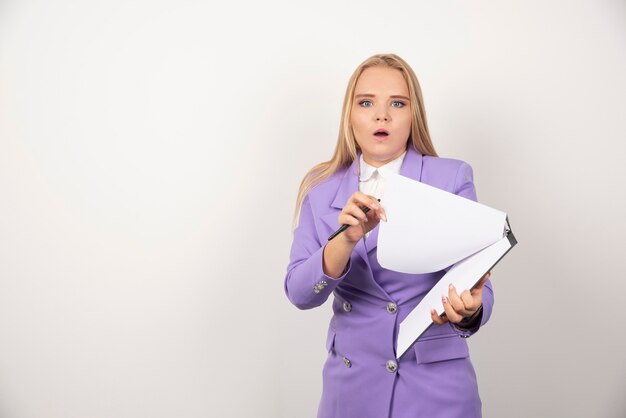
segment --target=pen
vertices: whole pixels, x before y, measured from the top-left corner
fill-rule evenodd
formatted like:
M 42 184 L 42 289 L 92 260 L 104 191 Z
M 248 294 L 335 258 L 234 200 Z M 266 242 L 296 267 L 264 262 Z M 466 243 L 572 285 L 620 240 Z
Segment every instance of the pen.
M 347 229 L 350 225 L 348 224 L 344 224 L 328 238 L 328 241 L 332 240 L 335 237 L 339 234 Z M 364 214 L 365 213 L 369 212 L 370 208 L 369 207 L 365 207 L 363 210 Z M 379 203 L 380 201 L 380 199 L 376 199 L 378 200 Z

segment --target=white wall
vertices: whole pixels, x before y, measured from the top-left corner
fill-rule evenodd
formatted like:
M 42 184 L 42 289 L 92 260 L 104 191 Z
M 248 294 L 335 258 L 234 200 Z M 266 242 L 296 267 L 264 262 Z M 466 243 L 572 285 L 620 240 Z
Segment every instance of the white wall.
M 486 417 L 623 417 L 626 380 L 623 297 L 626 287 L 622 270 L 625 224 L 626 4 L 622 1 L 316 1 L 305 5 L 284 1 L 229 3 L 124 0 L 106 1 L 5 1 L 0 4 L 0 417 L 13 418 L 313 417 L 319 400 L 329 306 L 300 312 L 283 295 L 283 281 L 291 241 L 290 226 L 297 185 L 309 167 L 330 157 L 337 135 L 341 102 L 351 71 L 373 53 L 395 52 L 411 63 L 422 83 L 432 135 L 440 155 L 467 160 L 474 168 L 479 201 L 507 211 L 520 244 L 492 274 L 497 303 L 490 323 L 470 340 Z

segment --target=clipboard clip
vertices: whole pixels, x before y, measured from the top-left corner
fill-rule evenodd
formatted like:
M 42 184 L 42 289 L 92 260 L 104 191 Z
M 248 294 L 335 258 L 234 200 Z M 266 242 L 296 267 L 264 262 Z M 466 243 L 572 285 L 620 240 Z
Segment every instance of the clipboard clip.
M 511 231 L 511 227 L 509 221 L 508 216 L 507 216 L 505 221 L 504 230 L 503 236 L 507 236 Z
M 508 215 L 506 218 L 504 230 L 503 234 L 503 238 L 507 237 L 512 247 L 513 246 L 517 244 L 517 240 L 512 231 L 512 229 L 509 222 Z

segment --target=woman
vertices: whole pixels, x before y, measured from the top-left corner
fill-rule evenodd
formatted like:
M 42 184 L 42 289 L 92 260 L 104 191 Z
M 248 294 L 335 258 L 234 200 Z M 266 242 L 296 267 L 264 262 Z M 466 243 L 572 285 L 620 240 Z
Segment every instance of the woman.
M 491 284 L 486 275 L 476 289 L 459 293 L 452 287 L 442 301 L 446 315 L 442 318 L 431 312 L 434 323 L 400 362 L 396 358 L 395 346 L 399 324 L 442 276 L 446 271 L 423 274 L 404 274 L 385 269 L 378 264 L 376 254 L 378 223 L 386 220 L 383 197 L 384 192 L 377 168 L 384 165 L 397 173 L 476 201 L 471 167 L 462 161 L 437 157 L 429 135 L 420 86 L 410 66 L 396 54 L 373 55 L 358 66 L 350 79 L 344 100 L 339 136 L 332 160 L 313 167 L 302 181 L 296 205 L 296 226 L 285 281 L 285 291 L 290 301 L 300 309 L 308 309 L 321 305 L 333 293 L 333 316 L 330 323 L 326 345 L 328 356 L 323 369 L 323 391 L 318 413 L 319 418 L 481 417 L 481 406 L 476 379 L 465 338 L 473 334 L 489 319 L 494 299 Z M 328 237 L 343 223 L 351 226 L 329 242 Z

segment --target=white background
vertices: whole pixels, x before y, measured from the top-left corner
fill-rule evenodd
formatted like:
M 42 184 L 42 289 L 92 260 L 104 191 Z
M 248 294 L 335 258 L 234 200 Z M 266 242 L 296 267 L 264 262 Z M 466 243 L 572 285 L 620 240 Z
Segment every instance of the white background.
M 473 166 L 479 201 L 507 212 L 520 243 L 492 273 L 496 299 L 492 321 L 469 341 L 486 417 L 623 417 L 626 412 L 624 281 L 626 106 L 626 3 L 622 1 L 317 1 L 306 4 L 285 1 L 235 2 L 118 0 L 110 1 L 33 1 L 0 2 L 0 417 L 10 418 L 314 417 L 319 399 L 329 304 L 312 311 L 299 311 L 284 297 L 283 284 L 291 241 L 291 218 L 299 182 L 310 167 L 331 157 L 337 136 L 342 99 L 350 74 L 359 63 L 374 53 L 396 52 L 412 65 L 422 85 L 432 137 L 440 155 L 466 160 Z

